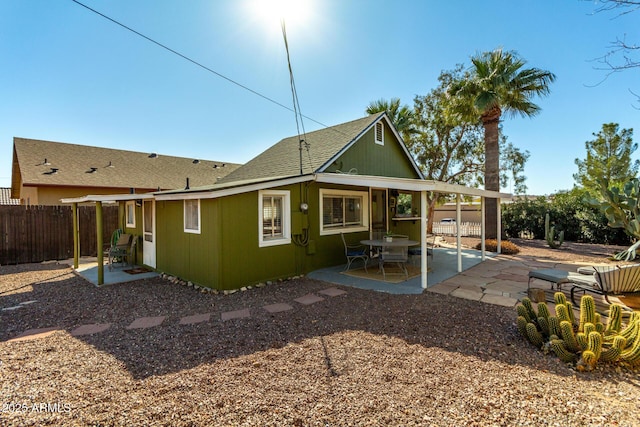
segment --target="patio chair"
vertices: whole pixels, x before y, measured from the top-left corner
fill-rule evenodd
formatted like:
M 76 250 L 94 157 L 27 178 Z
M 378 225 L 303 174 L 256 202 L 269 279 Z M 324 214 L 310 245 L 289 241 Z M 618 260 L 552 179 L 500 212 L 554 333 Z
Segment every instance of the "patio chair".
M 345 237 L 342 232 L 341 235 L 345 251 L 345 255 L 347 259 L 347 265 L 344 271 L 348 271 L 352 263 L 356 260 L 361 259 L 364 264 L 365 272 L 367 272 L 367 265 L 369 258 L 368 253 L 368 247 L 364 245 L 350 245 L 346 243 Z
M 436 234 L 427 235 L 426 240 L 427 256 L 431 258 L 431 261 L 433 261 L 435 242 Z M 415 257 L 420 258 L 422 255 L 422 250 L 420 246 L 416 247 L 412 247 L 408 249 L 408 254 L 411 260 Z
M 640 264 L 633 265 L 593 267 L 593 276 L 577 275 L 570 275 L 569 279 L 571 287 L 570 294 L 572 302 L 577 305 L 574 299 L 575 291 L 590 292 L 605 296 L 605 300 L 610 304 L 608 295 L 620 295 L 640 293 Z
M 385 248 L 380 252 L 379 265 L 383 273 L 383 277 L 386 281 L 386 272 L 384 266 L 385 263 L 392 263 L 398 266 L 407 279 L 408 277 L 408 271 L 406 267 L 406 264 L 408 260 L 408 246 L 400 246 L 396 247 L 390 246 Z M 400 235 L 393 235 L 393 240 L 408 240 L 408 236 Z
M 122 234 L 122 230 L 120 229 L 116 229 L 112 234 L 110 240 L 110 242 L 104 245 L 103 248 L 104 248 L 106 253 L 108 253 L 111 249 L 112 248 L 116 246 L 120 236 Z
M 135 239 L 132 245 L 132 235 L 128 234 L 121 234 L 115 244 L 109 250 L 108 254 L 108 258 L 109 270 L 112 270 L 113 263 L 118 261 L 124 262 L 125 259 L 130 260 L 131 253 L 130 252 L 131 246 L 135 246 Z

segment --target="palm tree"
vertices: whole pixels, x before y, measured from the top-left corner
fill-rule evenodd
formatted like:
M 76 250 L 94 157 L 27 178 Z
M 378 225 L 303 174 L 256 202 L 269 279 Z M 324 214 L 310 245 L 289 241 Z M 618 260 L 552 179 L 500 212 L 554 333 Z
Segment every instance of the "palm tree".
M 386 111 L 391 121 L 405 141 L 407 143 L 414 131 L 414 121 L 413 123 L 414 114 L 413 110 L 406 105 L 400 105 L 401 102 L 399 98 L 391 98 L 391 100 L 380 99 L 369 104 L 366 109 L 366 114 L 375 114 L 381 112 Z
M 480 119 L 484 128 L 485 150 L 485 190 L 500 191 L 499 168 L 499 124 L 502 114 L 532 117 L 539 113 L 540 107 L 530 100 L 535 96 L 549 95 L 549 86 L 555 79 L 555 75 L 551 72 L 534 68 L 523 68 L 527 62 L 519 57 L 517 53 L 499 48 L 491 52 L 484 52 L 471 58 L 472 64 L 469 78 L 451 89 L 451 94 L 464 97 L 472 103 L 474 114 L 473 120 Z M 487 199 L 486 208 L 486 238 L 497 238 L 497 199 Z

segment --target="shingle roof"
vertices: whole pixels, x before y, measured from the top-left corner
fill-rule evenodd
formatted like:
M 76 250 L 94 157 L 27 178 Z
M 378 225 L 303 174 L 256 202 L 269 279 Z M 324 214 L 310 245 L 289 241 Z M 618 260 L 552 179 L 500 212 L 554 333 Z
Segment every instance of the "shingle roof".
M 163 155 L 56 142 L 20 138 L 16 137 L 14 141 L 14 176 L 18 167 L 23 185 L 85 186 L 90 187 L 161 189 L 184 188 L 188 176 L 191 186 L 200 186 L 214 183 L 240 166 L 239 164 Z
M 20 200 L 11 198 L 11 188 L 0 188 L 0 205 L 18 205 L 20 204 Z
M 306 142 L 309 148 L 302 151 L 302 174 L 317 173 L 327 162 L 339 153 L 378 120 L 385 113 L 380 113 L 345 123 L 312 132 L 306 133 Z M 223 183 L 273 177 L 282 177 L 300 175 L 300 159 L 299 140 L 296 135 L 282 140 L 231 173 L 218 182 Z

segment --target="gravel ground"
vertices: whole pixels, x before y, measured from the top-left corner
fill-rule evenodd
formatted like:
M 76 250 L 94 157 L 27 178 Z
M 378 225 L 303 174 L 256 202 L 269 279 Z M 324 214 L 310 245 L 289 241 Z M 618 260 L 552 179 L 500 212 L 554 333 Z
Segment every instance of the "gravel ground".
M 0 267 L 0 308 L 36 300 L 14 311 L 0 311 L 0 392 L 2 408 L 0 426 L 80 425 L 254 426 L 467 425 L 552 425 L 563 426 L 640 425 L 640 371 L 606 365 L 590 373 L 577 373 L 552 356 L 545 356 L 517 335 L 514 310 L 428 292 L 421 295 L 390 295 L 341 286 L 348 293 L 306 306 L 292 300 L 334 286 L 304 278 L 226 296 L 205 294 L 158 279 L 97 288 L 77 276 L 66 266 L 32 264 Z M 66 329 L 43 339 L 19 342 L 4 342 L 25 330 L 52 326 Z M 90 336 L 72 337 L 68 332 L 80 324 L 113 323 L 109 330 Z M 161 326 L 147 329 L 125 329 L 137 317 L 167 315 Z M 211 321 L 192 325 L 179 325 L 180 317 L 212 312 Z M 220 321 L 220 313 L 249 307 L 250 318 Z M 261 306 L 284 302 L 293 306 L 292 311 L 270 314 Z M 543 256 L 555 256 L 553 252 L 523 241 L 523 250 Z M 591 248 L 583 247 L 584 256 L 598 258 Z

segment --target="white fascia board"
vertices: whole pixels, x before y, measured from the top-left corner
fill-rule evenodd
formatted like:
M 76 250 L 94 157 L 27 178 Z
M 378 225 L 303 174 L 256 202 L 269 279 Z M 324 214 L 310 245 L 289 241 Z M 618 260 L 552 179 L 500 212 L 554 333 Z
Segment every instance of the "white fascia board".
M 61 203 L 75 203 L 100 202 L 113 202 L 133 200 L 146 199 L 153 199 L 154 197 L 153 193 L 146 193 L 142 194 L 123 194 L 101 195 L 88 195 L 76 198 L 66 198 L 60 199 Z
M 316 174 L 316 182 L 326 183 L 395 189 L 399 190 L 414 191 L 432 191 L 447 194 L 461 194 L 484 197 L 499 198 L 506 198 L 512 196 L 508 193 L 503 193 L 476 188 L 430 180 L 400 178 L 373 176 L 342 174 L 328 173 Z
M 267 181 L 234 187 L 225 188 L 217 190 L 216 189 L 194 192 L 190 192 L 167 194 L 156 194 L 155 199 L 159 201 L 163 200 L 167 201 L 176 200 L 211 199 L 251 192 L 308 181 L 311 181 L 315 178 L 311 175 L 304 175 L 289 178 Z

